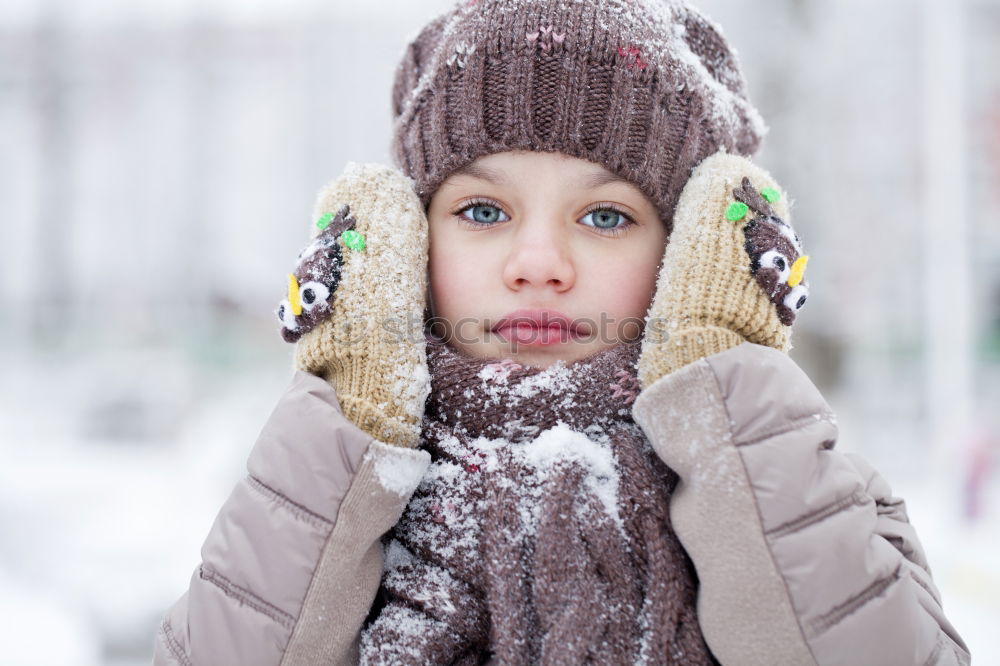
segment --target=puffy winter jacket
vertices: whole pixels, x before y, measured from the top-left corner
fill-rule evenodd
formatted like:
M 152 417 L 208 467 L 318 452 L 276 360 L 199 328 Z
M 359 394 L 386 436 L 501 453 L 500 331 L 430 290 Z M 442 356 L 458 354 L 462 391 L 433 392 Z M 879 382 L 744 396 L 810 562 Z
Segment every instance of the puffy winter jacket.
M 674 528 L 697 568 L 700 582 L 698 616 L 708 645 L 722 664 L 969 664 L 968 648 L 945 617 L 920 544 L 900 499 L 894 498 L 886 482 L 861 458 L 833 450 L 837 434 L 833 413 L 809 379 L 786 354 L 746 342 L 663 377 L 638 396 L 633 414 L 660 456 L 681 476 L 670 507 Z M 360 630 L 376 597 L 384 562 L 380 537 L 395 524 L 431 460 L 428 452 L 398 448 L 373 440 L 341 415 L 333 387 L 324 381 L 299 371 L 265 425 L 248 461 L 248 473 L 222 508 L 208 536 L 188 591 L 170 609 L 156 637 L 154 664 L 223 665 L 355 664 Z

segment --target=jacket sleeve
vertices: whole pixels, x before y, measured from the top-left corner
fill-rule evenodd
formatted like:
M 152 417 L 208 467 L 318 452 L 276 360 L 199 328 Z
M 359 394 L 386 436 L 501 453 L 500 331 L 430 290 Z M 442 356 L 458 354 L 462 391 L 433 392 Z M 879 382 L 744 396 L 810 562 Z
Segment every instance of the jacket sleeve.
M 431 460 L 426 451 L 391 446 L 373 439 L 343 416 L 333 388 L 327 381 L 298 370 L 264 426 L 247 462 L 248 475 L 238 483 L 220 510 L 201 549 L 202 562 L 193 573 L 188 590 L 169 610 L 155 638 L 154 665 L 198 665 L 234 664 L 267 666 L 326 663 L 341 664 L 356 663 L 360 630 L 375 597 L 384 565 L 380 537 L 394 525 Z
M 860 457 L 835 451 L 837 432 L 835 416 L 810 380 L 784 352 L 746 342 L 667 374 L 641 393 L 634 406 L 634 416 L 663 460 L 680 475 L 670 508 L 674 528 L 695 565 L 699 578 L 698 616 L 707 643 L 722 664 L 969 664 L 968 648 L 945 617 L 920 543 L 908 519 L 903 501 L 893 497 L 887 483 Z

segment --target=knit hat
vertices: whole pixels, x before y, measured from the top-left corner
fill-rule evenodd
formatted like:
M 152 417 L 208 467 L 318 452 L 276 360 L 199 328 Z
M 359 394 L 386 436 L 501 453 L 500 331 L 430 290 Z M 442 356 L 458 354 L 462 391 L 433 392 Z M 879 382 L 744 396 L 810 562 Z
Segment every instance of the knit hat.
M 396 166 L 415 181 L 417 193 L 426 208 L 433 193 L 449 174 L 484 155 L 515 150 L 553 151 L 595 162 L 633 183 L 650 198 L 668 229 L 680 192 L 692 169 L 704 158 L 720 149 L 749 156 L 755 152 L 767 127 L 747 98 L 745 81 L 735 55 L 716 25 L 682 0 L 615 0 L 574 2 L 567 0 L 459 0 L 457 5 L 425 26 L 408 46 L 397 69 L 392 96 L 394 119 L 392 151 Z

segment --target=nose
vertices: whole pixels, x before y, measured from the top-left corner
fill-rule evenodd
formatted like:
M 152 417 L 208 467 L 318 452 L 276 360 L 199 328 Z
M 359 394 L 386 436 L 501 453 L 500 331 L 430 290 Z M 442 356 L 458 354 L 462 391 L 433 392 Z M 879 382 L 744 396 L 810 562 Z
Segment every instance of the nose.
M 542 288 L 551 287 L 558 293 L 564 292 L 572 288 L 575 282 L 576 273 L 568 236 L 558 225 L 543 220 L 535 223 L 529 222 L 522 224 L 512 239 L 512 246 L 509 251 L 503 270 L 503 280 L 510 289 L 520 291 L 529 288 Z

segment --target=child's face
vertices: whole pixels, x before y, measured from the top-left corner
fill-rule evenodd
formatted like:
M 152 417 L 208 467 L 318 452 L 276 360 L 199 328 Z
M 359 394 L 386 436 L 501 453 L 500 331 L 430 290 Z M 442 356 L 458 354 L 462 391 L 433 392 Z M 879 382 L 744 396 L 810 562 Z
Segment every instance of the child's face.
M 477 358 L 511 358 L 524 365 L 545 367 L 560 359 L 570 362 L 641 335 L 643 318 L 650 304 L 666 239 L 665 228 L 652 204 L 637 187 L 618 178 L 598 164 L 556 153 L 517 151 L 489 155 L 450 175 L 433 195 L 428 212 L 430 247 L 429 263 L 432 313 L 436 323 L 434 330 L 458 350 Z

